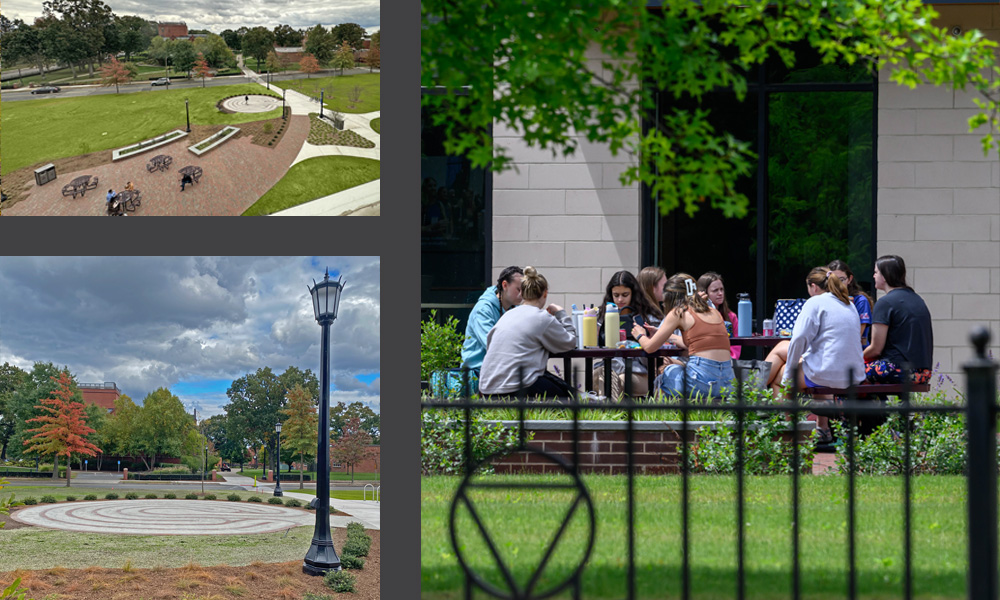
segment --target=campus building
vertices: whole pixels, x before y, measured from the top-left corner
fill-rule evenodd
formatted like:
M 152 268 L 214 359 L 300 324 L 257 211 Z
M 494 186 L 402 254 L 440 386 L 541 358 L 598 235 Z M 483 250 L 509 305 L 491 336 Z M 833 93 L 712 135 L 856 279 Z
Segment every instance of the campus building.
M 189 34 L 187 25 L 183 22 L 157 22 L 158 36 L 163 38 L 173 40 L 182 39 L 194 40 L 194 36 Z
M 79 383 L 77 386 L 81 393 L 85 404 L 95 404 L 105 409 L 108 413 L 112 413 L 114 409 L 114 403 L 122 394 L 120 389 L 118 389 L 115 382 L 105 382 L 103 383 Z
M 611 274 L 624 268 L 636 274 L 644 266 L 659 265 L 668 273 L 718 271 L 724 276 L 730 304 L 739 292 L 750 292 L 757 324 L 771 315 L 776 299 L 807 296 L 803 281 L 810 268 L 837 258 L 848 261 L 861 285 L 871 293 L 874 258 L 897 253 L 906 259 L 910 284 L 926 301 L 934 318 L 935 358 L 941 373 L 956 374 L 970 355 L 969 330 L 982 323 L 992 328 L 992 356 L 1000 356 L 1000 159 L 995 149 L 984 157 L 980 142 L 985 129 L 969 134 L 967 119 L 976 112 L 973 94 L 925 84 L 912 90 L 889 81 L 887 71 L 874 77 L 858 68 L 825 66 L 804 46 L 793 69 L 768 63 L 753 80 L 743 103 L 725 90 L 707 95 L 705 101 L 719 127 L 750 143 L 760 157 L 755 174 L 744 179 L 740 190 L 751 200 L 747 218 L 729 221 L 716 211 L 702 210 L 691 219 L 681 209 L 661 217 L 648 188 L 641 185 L 622 186 L 618 178 L 634 158 L 582 140 L 576 154 L 563 157 L 525 145 L 518 133 L 495 124 L 492 133 L 495 143 L 509 149 L 515 169 L 496 174 L 470 168 L 468 161 L 443 153 L 443 131 L 433 126 L 426 108 L 422 117 L 422 306 L 425 317 L 431 308 L 463 319 L 484 288 L 508 265 L 533 265 L 550 281 L 550 301 L 563 305 L 599 304 Z M 991 40 L 1000 41 L 1000 5 L 993 2 L 936 5 L 940 25 L 957 32 L 979 29 Z M 590 56 L 594 69 L 601 69 L 601 55 Z M 665 93 L 659 99 L 660 108 L 672 106 Z

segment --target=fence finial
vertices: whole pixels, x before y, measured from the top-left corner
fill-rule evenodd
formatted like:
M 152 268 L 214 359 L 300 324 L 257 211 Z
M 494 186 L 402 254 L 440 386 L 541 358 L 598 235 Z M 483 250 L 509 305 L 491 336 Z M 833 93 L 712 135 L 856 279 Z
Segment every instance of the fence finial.
M 990 340 L 990 331 L 984 326 L 980 326 L 973 331 L 970 335 L 970 339 L 975 347 L 977 358 L 984 360 L 986 359 L 986 347 Z

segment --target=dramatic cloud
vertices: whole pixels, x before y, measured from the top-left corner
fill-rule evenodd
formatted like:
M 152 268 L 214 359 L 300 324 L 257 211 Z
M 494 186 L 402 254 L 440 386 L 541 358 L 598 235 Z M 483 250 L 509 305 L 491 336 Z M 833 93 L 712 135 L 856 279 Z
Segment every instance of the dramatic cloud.
M 358 23 L 370 34 L 380 29 L 380 0 L 343 0 L 333 3 L 322 0 L 252 0 L 241 2 L 225 2 L 218 0 L 177 0 L 164 4 L 160 4 L 130 0 L 104 0 L 118 16 L 135 15 L 154 21 L 185 22 L 190 29 L 206 29 L 215 33 L 228 29 L 237 29 L 242 26 L 250 27 L 261 26 L 272 29 L 279 24 L 287 24 L 296 29 L 302 29 L 321 24 L 327 27 L 343 23 Z M 10 19 L 20 18 L 29 24 L 42 14 L 42 0 L 3 0 L 3 14 Z
M 206 415 L 217 414 L 227 401 L 225 391 L 232 380 L 267 365 L 279 373 L 292 366 L 319 372 L 320 328 L 314 319 L 306 285 L 322 277 L 325 266 L 344 278 L 345 286 L 338 317 L 331 329 L 332 364 L 335 400 L 360 400 L 377 410 L 379 404 L 380 334 L 380 264 L 379 257 L 0 257 L 0 360 L 28 369 L 36 361 L 68 366 L 79 382 L 114 382 L 136 401 L 158 387 L 166 387 Z

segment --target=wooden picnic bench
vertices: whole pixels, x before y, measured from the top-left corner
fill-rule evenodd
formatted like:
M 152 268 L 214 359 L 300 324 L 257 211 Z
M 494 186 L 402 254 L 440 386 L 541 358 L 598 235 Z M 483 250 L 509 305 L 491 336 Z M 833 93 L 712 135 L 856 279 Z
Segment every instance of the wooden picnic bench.
M 172 163 L 172 157 L 169 155 L 157 155 L 152 158 L 147 165 L 147 171 L 152 172 L 158 170 L 162 171 L 167 170 Z
M 84 196 L 86 191 L 97 187 L 99 183 L 99 178 L 95 176 L 84 175 L 76 178 L 62 188 L 62 193 L 63 197 L 71 195 L 74 199 L 78 195 Z
M 801 392 L 806 395 L 815 396 L 831 395 L 836 396 L 848 396 L 852 392 L 858 395 L 880 394 L 889 395 L 899 395 L 907 391 L 911 393 L 921 393 L 930 391 L 930 384 L 918 384 L 912 383 L 908 385 L 901 384 L 873 384 L 863 383 L 856 386 L 852 389 L 846 388 L 815 387 L 802 389 Z

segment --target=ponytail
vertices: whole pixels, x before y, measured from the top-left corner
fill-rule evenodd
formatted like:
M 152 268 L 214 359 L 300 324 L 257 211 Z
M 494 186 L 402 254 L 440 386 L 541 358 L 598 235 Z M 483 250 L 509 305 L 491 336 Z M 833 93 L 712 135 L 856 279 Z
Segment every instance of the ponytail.
M 825 291 L 832 293 L 835 297 L 846 305 L 850 305 L 850 296 L 846 286 L 838 277 L 834 276 L 832 270 L 826 267 L 817 267 L 812 269 L 806 279 L 807 283 L 813 283 Z

